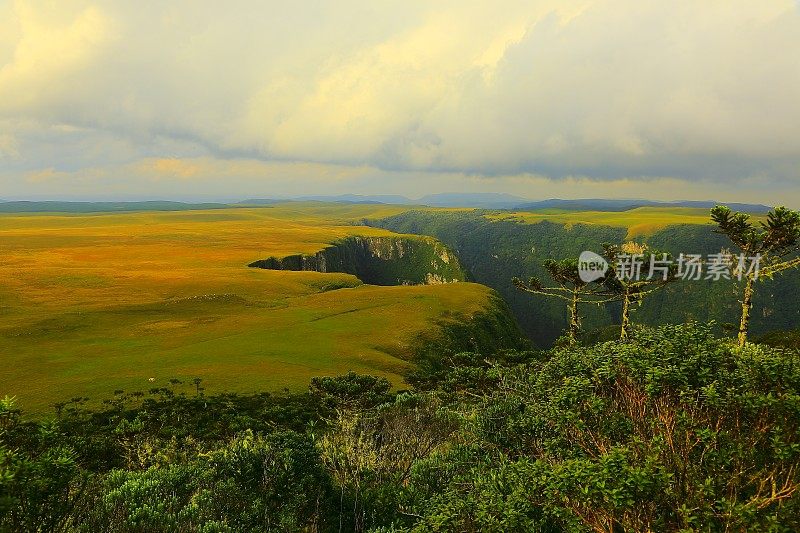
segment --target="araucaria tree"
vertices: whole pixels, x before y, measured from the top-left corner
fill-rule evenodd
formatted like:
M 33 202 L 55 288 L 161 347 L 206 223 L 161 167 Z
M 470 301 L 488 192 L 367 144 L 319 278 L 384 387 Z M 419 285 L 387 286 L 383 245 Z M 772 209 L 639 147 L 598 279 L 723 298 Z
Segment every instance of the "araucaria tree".
M 579 276 L 578 261 L 574 259 L 565 259 L 557 261 L 549 258 L 543 264 L 556 286 L 546 287 L 537 277 L 531 277 L 527 283 L 515 277 L 511 280 L 517 288 L 527 292 L 566 300 L 569 317 L 568 336 L 570 343 L 576 343 L 580 330 L 581 319 L 578 304 L 589 303 L 597 305 L 613 300 L 606 293 L 602 285 L 594 282 L 586 282 Z
M 741 252 L 734 270 L 735 276 L 744 281 L 741 303 L 741 316 L 738 334 L 738 344 L 743 347 L 747 340 L 752 304 L 756 281 L 765 278 L 771 278 L 777 273 L 800 265 L 800 213 L 783 207 L 776 207 L 768 213 L 766 221 L 754 224 L 747 213 L 734 212 L 726 206 L 716 206 L 711 211 L 711 218 L 718 227 L 716 232 L 726 235 Z
M 641 305 L 643 299 L 676 279 L 677 267 L 669 254 L 653 250 L 648 250 L 646 245 L 633 242 L 629 242 L 621 245 L 611 244 L 603 244 L 604 256 L 609 265 L 606 276 L 602 280 L 608 295 L 613 295 L 613 299 L 622 302 L 622 310 L 620 340 L 626 340 L 630 337 L 631 327 L 630 314 L 634 303 Z

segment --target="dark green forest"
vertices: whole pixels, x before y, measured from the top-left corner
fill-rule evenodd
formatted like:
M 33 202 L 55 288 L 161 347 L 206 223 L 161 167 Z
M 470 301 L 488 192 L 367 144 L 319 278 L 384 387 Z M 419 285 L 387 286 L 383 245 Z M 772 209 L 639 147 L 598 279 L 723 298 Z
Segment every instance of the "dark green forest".
M 511 282 L 511 278 L 548 277 L 542 263 L 547 259 L 577 258 L 583 250 L 601 251 L 603 243 L 620 243 L 625 241 L 626 229 L 617 227 L 577 224 L 568 229 L 563 224 L 546 221 L 535 224 L 523 224 L 507 221 L 490 221 L 479 211 L 468 212 L 460 211 L 449 212 L 412 211 L 395 216 L 365 223 L 399 232 L 434 236 L 455 251 L 472 280 L 496 289 L 508 304 L 524 332 L 539 347 L 550 347 L 568 326 L 568 316 L 561 302 L 544 298 L 534 298 L 517 290 Z M 692 320 L 706 322 L 714 320 L 719 333 L 738 326 L 739 305 L 736 300 L 741 288 L 736 283 L 704 280 L 672 284 L 653 296 L 645 305 L 634 309 L 634 320 L 647 325 L 677 324 Z M 763 282 L 753 306 L 751 332 L 757 336 L 797 328 L 800 322 L 800 276 L 788 273 Z M 710 219 L 708 225 L 677 225 L 668 227 L 642 239 L 643 243 L 676 256 L 681 253 L 710 254 L 733 248 L 727 236 L 713 232 Z M 619 323 L 621 308 L 617 302 L 604 306 L 587 308 L 583 328 L 592 339 L 607 338 L 608 325 Z

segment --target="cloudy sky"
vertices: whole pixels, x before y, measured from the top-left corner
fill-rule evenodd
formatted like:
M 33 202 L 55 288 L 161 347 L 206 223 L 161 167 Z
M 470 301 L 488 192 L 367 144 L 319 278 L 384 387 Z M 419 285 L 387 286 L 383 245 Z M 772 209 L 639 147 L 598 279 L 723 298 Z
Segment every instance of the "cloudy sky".
M 195 0 L 46 0 L 0 0 L 0 198 L 243 198 L 296 194 L 397 193 L 415 197 L 439 191 L 509 192 L 532 198 L 636 197 L 784 203 L 800 208 L 800 4 L 794 0 L 583 1 L 349 0 L 283 2 Z

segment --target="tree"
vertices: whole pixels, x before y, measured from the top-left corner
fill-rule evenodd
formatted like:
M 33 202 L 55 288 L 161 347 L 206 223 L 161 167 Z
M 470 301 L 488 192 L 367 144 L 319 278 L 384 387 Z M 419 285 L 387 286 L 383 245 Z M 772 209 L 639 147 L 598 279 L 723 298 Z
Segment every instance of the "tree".
M 775 274 L 800 265 L 800 256 L 796 256 L 800 248 L 800 213 L 791 210 L 781 206 L 773 209 L 767 214 L 767 219 L 757 225 L 750 221 L 750 214 L 734 212 L 726 206 L 718 205 L 711 210 L 711 218 L 718 227 L 716 232 L 726 235 L 741 252 L 740 259 L 734 272 L 740 279 L 744 279 L 743 292 L 741 302 L 741 316 L 738 334 L 738 344 L 742 347 L 746 344 L 756 280 L 763 278 L 772 278 Z M 743 259 L 748 259 L 759 267 L 744 271 Z
M 669 254 L 655 250 L 648 250 L 646 245 L 633 242 L 629 242 L 621 245 L 609 244 L 603 244 L 604 256 L 609 265 L 606 275 L 602 281 L 608 293 L 614 295 L 614 300 L 622 302 L 621 330 L 620 339 L 625 340 L 630 338 L 631 325 L 630 314 L 634 303 L 641 305 L 644 298 L 662 288 L 667 284 L 676 280 L 677 268 Z
M 392 384 L 385 378 L 381 378 L 369 375 L 364 375 L 349 371 L 346 375 L 330 377 L 312 377 L 309 388 L 311 395 L 326 404 L 338 409 L 351 410 L 358 408 L 371 408 L 389 401 L 393 398 L 389 392 Z
M 330 495 L 330 478 L 320 462 L 319 453 L 309 437 L 290 431 L 280 431 L 265 435 L 258 435 L 248 430 L 210 450 L 192 456 L 189 460 L 152 466 L 144 470 L 112 470 L 105 478 L 93 510 L 92 522 L 84 524 L 89 531 L 314 531 L 325 525 L 320 506 Z
M 581 303 L 589 303 L 597 305 L 613 300 L 603 288 L 602 284 L 584 281 L 579 274 L 578 261 L 574 259 L 564 259 L 557 261 L 549 258 L 542 264 L 557 286 L 553 287 L 544 287 L 541 281 L 535 277 L 531 277 L 527 283 L 515 277 L 511 280 L 517 288 L 523 291 L 561 299 L 566 301 L 569 315 L 569 323 L 568 336 L 570 344 L 574 344 L 580 331 L 581 318 L 578 307 Z
M 43 422 L 35 425 L 21 421 L 21 413 L 16 407 L 14 398 L 6 397 L 0 400 L 0 531 L 69 531 L 69 518 L 73 513 L 78 514 L 89 484 L 88 473 L 82 469 L 77 460 L 77 454 L 51 422 Z

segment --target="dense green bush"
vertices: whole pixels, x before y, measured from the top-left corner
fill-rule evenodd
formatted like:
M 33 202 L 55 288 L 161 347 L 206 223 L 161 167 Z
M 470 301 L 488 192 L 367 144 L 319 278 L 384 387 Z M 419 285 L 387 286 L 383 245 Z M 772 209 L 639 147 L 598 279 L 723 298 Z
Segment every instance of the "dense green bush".
M 798 354 L 750 344 L 742 350 L 713 336 L 709 327 L 693 324 L 638 331 L 633 343 L 610 342 L 586 348 L 556 348 L 548 361 L 503 371 L 498 388 L 470 413 L 465 447 L 454 449 L 417 466 L 416 489 L 427 495 L 416 512 L 424 516 L 418 529 L 502 531 L 524 526 L 530 530 L 674 531 L 681 530 L 797 530 L 800 526 L 800 359 Z
M 280 432 L 261 437 L 247 431 L 221 447 L 199 455 L 188 462 L 151 467 L 142 471 L 112 470 L 106 478 L 94 512 L 88 521 L 90 530 L 120 531 L 293 531 L 321 523 L 320 511 L 330 493 L 329 479 L 320 462 L 319 453 L 310 439 L 294 432 Z
M 141 394 L 119 393 L 100 410 L 89 409 L 82 398 L 58 407 L 58 416 L 48 421 L 24 421 L 10 400 L 0 403 L 0 531 L 638 531 L 800 531 L 800 351 L 750 344 L 742 348 L 714 336 L 714 325 L 691 324 L 636 329 L 630 342 L 613 341 L 589 346 L 564 344 L 546 352 L 466 352 L 422 360 L 413 377 L 417 390 L 392 393 L 386 379 L 354 374 L 313 380 L 308 394 L 204 396 L 198 380 L 192 394 L 177 393 L 176 383 Z

